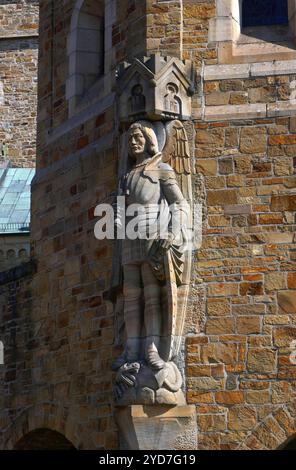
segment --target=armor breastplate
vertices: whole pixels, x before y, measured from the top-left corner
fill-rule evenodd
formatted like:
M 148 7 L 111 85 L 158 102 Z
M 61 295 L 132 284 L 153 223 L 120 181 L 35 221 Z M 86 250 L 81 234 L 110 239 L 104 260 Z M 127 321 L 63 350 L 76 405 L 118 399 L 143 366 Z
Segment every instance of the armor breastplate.
M 143 174 L 143 167 L 139 167 L 132 170 L 127 177 L 125 191 L 127 206 L 131 204 L 142 204 L 140 205 L 159 204 L 161 197 L 161 193 L 160 182 L 152 183 L 148 177 Z

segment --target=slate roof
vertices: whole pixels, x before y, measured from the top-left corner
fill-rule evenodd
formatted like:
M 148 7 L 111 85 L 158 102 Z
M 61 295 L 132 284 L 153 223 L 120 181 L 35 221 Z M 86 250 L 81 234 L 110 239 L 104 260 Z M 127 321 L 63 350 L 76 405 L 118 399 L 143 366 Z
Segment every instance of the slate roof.
M 0 168 L 0 234 L 14 233 L 15 234 L 22 233 L 30 231 L 30 213 L 31 191 L 31 182 L 35 173 L 35 168 Z

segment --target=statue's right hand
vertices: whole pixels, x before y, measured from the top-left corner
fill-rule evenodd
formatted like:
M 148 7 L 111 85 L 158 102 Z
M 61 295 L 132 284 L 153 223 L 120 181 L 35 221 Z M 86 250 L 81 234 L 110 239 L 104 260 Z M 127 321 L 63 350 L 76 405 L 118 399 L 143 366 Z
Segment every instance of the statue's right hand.
M 117 204 L 117 200 L 116 200 L 112 203 L 112 207 L 114 212 L 114 223 L 116 227 L 121 228 L 123 225 L 123 218 L 124 214 L 122 208 L 120 204 Z

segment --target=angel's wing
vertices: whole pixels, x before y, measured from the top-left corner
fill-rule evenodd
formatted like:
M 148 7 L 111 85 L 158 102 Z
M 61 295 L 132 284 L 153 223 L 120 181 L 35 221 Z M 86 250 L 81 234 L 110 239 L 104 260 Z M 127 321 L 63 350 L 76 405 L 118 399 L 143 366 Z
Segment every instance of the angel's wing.
M 191 206 L 192 200 L 192 185 L 191 176 L 194 172 L 191 165 L 191 161 L 189 145 L 187 133 L 181 121 L 175 120 L 176 121 L 171 121 L 166 124 L 166 143 L 162 152 L 163 156 L 163 162 L 169 164 L 174 170 L 176 174 L 177 180 L 184 196 Z
M 185 321 L 191 274 L 192 254 L 190 248 L 184 251 L 181 246 L 179 251 L 174 246 L 165 260 L 166 276 L 168 281 L 166 291 L 166 301 L 167 309 L 169 313 L 164 321 L 164 338 L 162 356 L 166 360 L 170 360 L 178 355 L 182 342 Z M 165 126 L 166 130 L 166 143 L 162 151 L 162 158 L 163 162 L 168 164 L 174 169 L 177 181 L 184 197 L 188 202 L 190 210 L 190 214 L 188 214 L 187 227 L 192 233 L 193 227 L 192 213 L 193 207 L 192 180 L 193 169 L 188 139 L 186 131 L 181 121 L 176 120 L 167 123 Z M 184 231 L 184 241 L 189 232 Z M 182 282 L 177 282 L 178 278 L 182 279 Z
M 166 124 L 166 130 L 167 138 L 165 146 L 163 150 L 163 161 L 169 164 L 175 171 L 178 175 L 185 174 L 191 174 L 190 153 L 188 139 L 186 131 L 183 125 L 180 121 L 176 120 L 175 121 L 171 121 Z

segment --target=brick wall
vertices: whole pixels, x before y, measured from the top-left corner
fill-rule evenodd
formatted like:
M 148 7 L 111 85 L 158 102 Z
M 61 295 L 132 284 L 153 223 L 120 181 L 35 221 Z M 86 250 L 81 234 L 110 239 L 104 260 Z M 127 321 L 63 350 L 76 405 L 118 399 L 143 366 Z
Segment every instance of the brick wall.
M 196 123 L 196 146 L 197 168 L 204 174 L 207 191 L 208 220 L 205 227 L 202 247 L 198 254 L 197 272 L 206 285 L 206 321 L 201 337 L 188 338 L 188 402 L 197 404 L 200 430 L 200 448 L 235 448 L 243 443 L 248 447 L 275 448 L 288 438 L 295 415 L 295 366 L 289 360 L 291 342 L 295 337 L 296 288 L 295 279 L 295 188 L 296 178 L 293 166 L 294 118 L 281 117 L 270 119 L 255 119 Z M 279 408 L 288 406 L 288 410 L 282 411 L 290 424 L 288 430 L 283 424 L 279 432 L 272 416 Z M 223 89 L 236 86 L 237 82 L 222 81 L 218 85 Z M 254 79 L 249 90 L 260 90 L 259 82 Z M 271 81 L 281 81 L 282 77 L 272 77 Z M 262 433 L 267 425 L 268 433 Z M 266 418 L 269 423 L 262 424 Z
M 34 165 L 36 154 L 36 123 L 37 101 L 37 70 L 38 48 L 38 1 L 34 0 L 27 1 L 5 2 L 0 6 L 0 109 L 1 113 L 0 126 L 0 140 L 2 144 L 6 144 L 6 155 L 15 167 L 30 167 Z
M 21 410 L 28 404 L 28 400 L 23 393 L 24 390 L 28 390 L 34 368 L 32 360 L 31 345 L 35 341 L 34 324 L 32 320 L 33 305 L 32 282 L 32 277 L 34 270 L 34 266 L 31 262 L 20 267 L 0 273 L 0 315 L 1 319 L 0 330 L 0 340 L 4 346 L 4 361 L 5 365 L 0 365 L 0 444 L 1 448 L 6 448 L 6 442 L 7 438 L 4 431 L 8 430 L 12 431 L 16 418 Z

